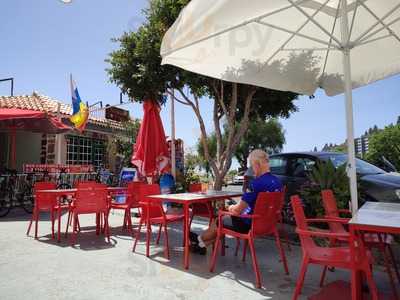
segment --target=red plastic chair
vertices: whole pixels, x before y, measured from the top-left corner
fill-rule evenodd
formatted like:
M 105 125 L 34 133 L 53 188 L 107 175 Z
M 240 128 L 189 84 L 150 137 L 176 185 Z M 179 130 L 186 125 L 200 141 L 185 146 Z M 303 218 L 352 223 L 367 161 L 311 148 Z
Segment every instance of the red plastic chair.
M 107 189 L 106 185 L 98 184 L 96 183 L 91 186 L 79 187 L 77 191 L 76 196 L 71 206 L 70 210 L 72 214 L 73 226 L 73 233 L 71 239 L 71 245 L 75 244 L 77 233 L 77 226 L 78 216 L 81 214 L 96 214 L 96 234 L 98 235 L 101 229 L 100 219 L 103 217 L 104 219 L 104 230 L 107 237 L 107 241 L 110 242 L 109 228 L 108 221 L 109 205 Z
M 52 229 L 52 238 L 55 238 L 54 231 L 54 224 L 57 217 L 58 222 L 58 235 L 57 240 L 60 241 L 60 235 L 61 213 L 61 209 L 68 209 L 68 205 L 60 205 L 58 201 L 57 196 L 52 194 L 46 193 L 40 193 L 41 190 L 47 190 L 56 189 L 55 183 L 51 182 L 35 182 L 33 191 L 35 196 L 34 210 L 33 208 L 32 218 L 29 224 L 26 235 L 29 235 L 31 227 L 33 222 L 35 222 L 35 239 L 37 239 L 38 233 L 38 224 L 40 212 L 50 212 L 51 217 Z
M 164 229 L 164 239 L 165 245 L 164 250 L 166 259 L 167 258 L 168 260 L 170 256 L 169 251 L 169 246 L 167 226 L 170 223 L 182 221 L 184 217 L 182 214 L 178 215 L 166 214 L 163 209 L 162 204 L 158 202 L 151 201 L 147 196 L 152 195 L 156 195 L 160 194 L 160 189 L 159 185 L 155 184 L 148 185 L 141 185 L 139 188 L 139 200 L 141 207 L 141 215 L 139 223 L 139 228 L 137 232 L 132 251 L 135 252 L 136 246 L 140 236 L 142 225 L 145 225 L 147 230 L 146 237 L 146 256 L 149 257 L 149 253 L 151 234 L 152 232 L 151 225 L 160 225 L 159 238 L 163 227 Z
M 223 216 L 238 216 L 232 213 L 224 211 L 219 211 L 218 218 L 219 217 L 217 238 L 212 257 L 210 268 L 210 272 L 214 271 L 216 263 L 217 252 L 222 240 L 222 255 L 224 255 L 224 240 L 226 235 L 238 238 L 244 240 L 245 244 L 243 254 L 245 258 L 246 254 L 247 243 L 250 247 L 253 263 L 253 267 L 256 277 L 256 287 L 261 289 L 261 278 L 256 256 L 254 245 L 254 238 L 270 235 L 274 235 L 275 237 L 277 246 L 282 260 L 284 268 L 286 274 L 289 274 L 286 257 L 283 249 L 281 243 L 277 226 L 277 216 L 279 209 L 280 202 L 282 197 L 283 192 L 264 192 L 258 194 L 258 195 L 253 215 L 241 215 L 240 217 L 252 219 L 252 225 L 250 231 L 245 234 L 236 232 L 230 229 L 223 227 Z
M 209 227 L 215 217 L 211 203 L 198 203 L 196 204 L 191 205 L 191 214 L 189 223 L 189 227 L 190 229 L 194 216 L 198 216 L 210 219 L 209 220 Z M 194 184 L 190 184 L 189 187 L 189 192 L 193 193 L 198 192 L 202 192 L 206 190 L 206 189 L 202 183 L 198 183 Z
M 329 222 L 346 223 L 342 220 L 338 219 L 306 219 L 301 201 L 299 196 L 291 196 L 291 202 L 297 226 L 296 231 L 299 234 L 303 255 L 301 267 L 294 294 L 292 299 L 296 300 L 301 293 L 302 288 L 304 281 L 306 272 L 309 264 L 313 264 L 351 270 L 353 275 L 358 271 L 364 272 L 372 295 L 374 300 L 378 300 L 377 288 L 373 280 L 372 273 L 370 266 L 372 262 L 372 258 L 369 252 L 365 249 L 361 240 L 356 240 L 351 250 L 350 243 L 350 236 L 346 234 L 312 230 L 308 228 L 308 223 L 331 223 Z M 314 243 L 313 237 L 329 239 L 347 239 L 348 245 L 341 247 L 321 247 Z
M 139 187 L 145 183 L 139 182 L 129 182 L 127 186 L 127 190 L 126 199 L 125 203 L 119 203 L 111 202 L 111 206 L 110 207 L 111 209 L 124 210 L 124 218 L 122 228 L 124 229 L 128 228 L 128 232 L 132 232 L 132 230 L 131 209 L 139 209 L 140 207 L 138 196 L 139 194 Z
M 363 236 L 365 246 L 370 249 L 375 248 L 379 250 L 383 255 L 386 270 L 388 274 L 394 296 L 397 298 L 396 284 L 392 272 L 391 265 L 393 266 L 399 283 L 400 283 L 400 275 L 393 253 L 391 246 L 393 239 L 392 235 L 383 234 L 365 233 Z M 325 218 L 330 219 L 335 219 L 339 218 L 348 222 L 350 218 L 340 218 L 341 213 L 351 214 L 350 210 L 342 209 L 338 209 L 336 199 L 332 190 L 328 189 L 321 192 L 325 214 Z M 349 234 L 344 225 L 340 223 L 329 223 L 330 231 L 334 233 Z M 347 240 L 342 238 L 343 239 L 332 239 L 330 244 L 335 245 L 342 242 L 347 242 Z M 323 277 L 320 284 L 323 285 Z M 326 273 L 326 267 L 323 272 Z

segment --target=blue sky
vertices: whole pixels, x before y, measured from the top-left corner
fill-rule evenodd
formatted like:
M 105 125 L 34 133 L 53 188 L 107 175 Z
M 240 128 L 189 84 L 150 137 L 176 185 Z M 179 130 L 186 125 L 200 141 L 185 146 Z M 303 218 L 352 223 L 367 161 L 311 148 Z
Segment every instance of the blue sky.
M 108 65 L 103 61 L 111 51 L 118 46 L 109 39 L 120 36 L 124 31 L 133 30 L 142 22 L 140 11 L 148 4 L 146 0 L 73 0 L 72 4 L 66 5 L 57 0 L 28 1 L 24 0 L 2 0 L 0 4 L 0 19 L 2 20 L 0 28 L 0 78 L 15 77 L 15 94 L 31 94 L 34 90 L 51 97 L 70 103 L 69 74 L 72 73 L 77 83 L 82 99 L 91 103 L 101 100 L 105 103 L 116 104 L 119 100 L 119 89 L 109 82 L 105 69 Z M 287 120 L 281 120 L 287 135 L 284 151 L 296 151 L 311 150 L 316 146 L 320 149 L 326 142 L 339 143 L 345 140 L 345 127 L 344 101 L 343 96 L 328 98 L 322 92 L 318 92 L 315 99 L 311 100 L 306 97 L 300 97 L 296 103 L 300 109 Z M 396 120 L 400 113 L 399 93 L 400 89 L 400 75 L 354 90 L 355 131 L 358 136 L 375 123 L 380 128 Z M 176 104 L 176 136 L 183 139 L 187 147 L 193 146 L 200 135 L 195 117 L 189 108 Z M 211 103 L 206 99 L 202 103 L 202 110 L 207 124 L 211 125 Z M 167 136 L 170 132 L 169 106 L 162 110 L 162 116 Z M 141 105 L 129 104 L 129 109 L 134 117 L 142 117 Z M 0 95 L 9 95 L 9 85 L 6 83 L 0 83 Z

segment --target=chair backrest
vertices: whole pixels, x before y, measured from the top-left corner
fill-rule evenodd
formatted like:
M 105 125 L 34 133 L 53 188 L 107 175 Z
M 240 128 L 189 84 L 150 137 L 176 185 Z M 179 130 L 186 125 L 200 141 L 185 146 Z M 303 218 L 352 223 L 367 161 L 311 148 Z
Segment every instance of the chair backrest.
M 144 185 L 146 184 L 142 182 L 129 182 L 127 186 L 127 189 L 128 195 L 126 199 L 126 204 L 131 205 L 140 203 L 139 202 L 139 198 L 140 188 L 143 184 Z
M 145 184 L 139 186 L 139 201 L 142 206 L 142 217 L 146 219 L 147 217 L 151 218 L 160 217 L 164 216 L 164 213 L 163 208 L 161 202 L 155 202 L 150 200 L 147 196 L 152 195 L 157 195 L 161 193 L 160 190 L 160 186 L 157 184 Z
M 45 190 L 56 189 L 56 184 L 52 182 L 35 182 L 34 185 L 33 190 L 34 188 L 34 192 L 40 190 Z
M 328 189 L 321 191 L 323 205 L 325 212 L 325 216 L 329 217 L 338 218 L 340 217 L 337 205 L 336 199 L 332 190 Z M 338 233 L 342 233 L 347 232 L 343 224 L 338 223 L 330 222 L 329 227 L 332 232 Z
M 264 235 L 272 233 L 276 230 L 276 225 L 278 221 L 278 213 L 280 209 L 280 205 L 283 197 L 283 192 L 262 192 L 258 194 L 254 210 L 254 214 L 262 217 L 253 219 L 252 224 L 252 231 L 253 235 Z
M 79 213 L 91 213 L 106 212 L 108 208 L 108 202 L 107 195 L 108 197 L 107 189 L 106 185 L 97 184 L 91 186 L 79 187 L 76 194 L 76 198 L 74 202 L 74 210 Z
M 308 230 L 308 226 L 306 217 L 304 211 L 303 204 L 299 196 L 295 195 L 291 197 L 291 203 L 296 223 L 298 229 L 304 230 Z M 299 236 L 304 253 L 313 253 L 318 247 L 315 243 L 311 236 L 308 236 L 300 234 Z
M 45 193 L 40 193 L 41 190 L 49 190 L 56 189 L 56 184 L 52 182 L 36 182 L 33 189 L 35 197 L 35 206 L 37 209 L 44 210 L 49 210 L 53 208 L 53 207 L 57 205 L 57 197 L 55 194 Z

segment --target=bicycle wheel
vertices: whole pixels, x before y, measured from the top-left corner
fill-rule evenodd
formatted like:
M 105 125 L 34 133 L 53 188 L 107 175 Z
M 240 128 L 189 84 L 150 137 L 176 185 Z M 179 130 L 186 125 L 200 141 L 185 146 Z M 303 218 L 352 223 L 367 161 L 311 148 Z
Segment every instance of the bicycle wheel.
M 5 217 L 10 212 L 11 208 L 5 200 L 0 200 L 0 217 Z
M 21 202 L 21 206 L 27 214 L 32 214 L 34 205 L 34 199 L 32 194 L 30 193 L 28 194 L 23 194 L 22 197 Z

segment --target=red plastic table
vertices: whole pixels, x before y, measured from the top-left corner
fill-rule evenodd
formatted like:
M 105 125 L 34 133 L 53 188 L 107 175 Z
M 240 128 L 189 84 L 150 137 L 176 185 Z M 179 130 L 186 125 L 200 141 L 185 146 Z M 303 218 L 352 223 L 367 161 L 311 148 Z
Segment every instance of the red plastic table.
M 349 223 L 350 233 L 354 239 L 358 231 L 365 231 L 379 233 L 400 234 L 400 204 L 396 203 L 370 202 L 366 202 L 354 215 Z M 359 272 L 355 272 L 352 276 L 352 299 L 357 300 L 362 299 L 361 282 L 361 277 Z
M 229 192 L 221 191 L 206 191 L 208 192 L 188 193 L 174 194 L 156 195 L 147 196 L 153 201 L 166 202 L 170 202 L 177 203 L 183 205 L 184 217 L 184 268 L 187 269 L 189 268 L 189 230 L 190 232 L 189 223 L 189 207 L 194 204 L 199 203 L 205 203 L 212 202 L 220 200 L 224 200 L 235 197 L 240 197 L 242 193 Z

